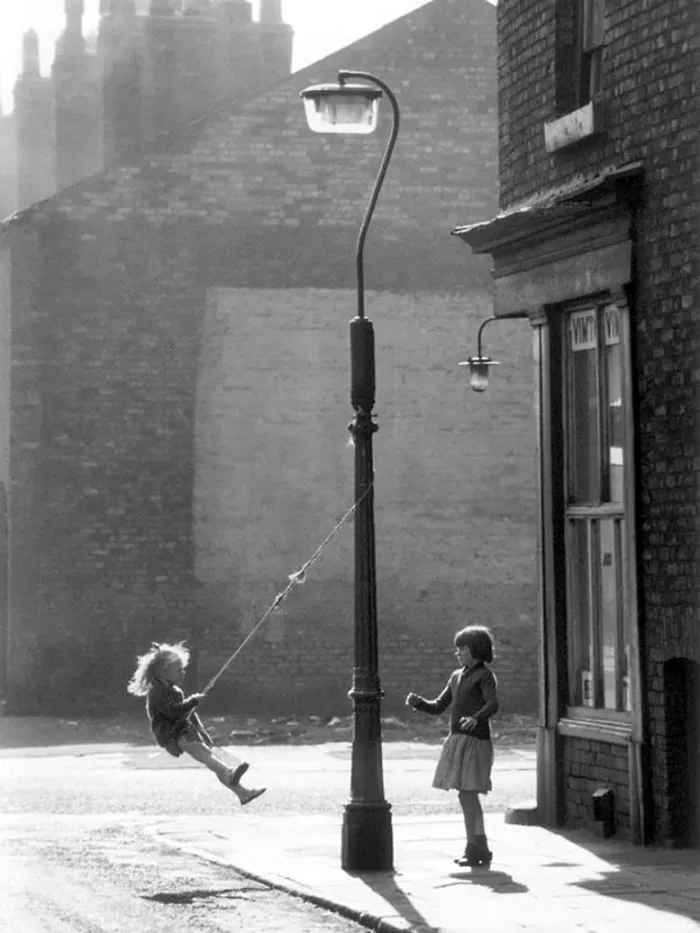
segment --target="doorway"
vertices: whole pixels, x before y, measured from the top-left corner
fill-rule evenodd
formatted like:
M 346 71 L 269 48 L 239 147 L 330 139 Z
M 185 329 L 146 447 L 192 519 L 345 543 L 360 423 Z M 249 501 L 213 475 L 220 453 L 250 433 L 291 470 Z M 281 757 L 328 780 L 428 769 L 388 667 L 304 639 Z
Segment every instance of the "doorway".
M 685 658 L 674 658 L 664 663 L 664 690 L 665 694 L 667 766 L 669 805 L 669 835 L 676 845 L 683 847 L 700 847 L 700 664 Z

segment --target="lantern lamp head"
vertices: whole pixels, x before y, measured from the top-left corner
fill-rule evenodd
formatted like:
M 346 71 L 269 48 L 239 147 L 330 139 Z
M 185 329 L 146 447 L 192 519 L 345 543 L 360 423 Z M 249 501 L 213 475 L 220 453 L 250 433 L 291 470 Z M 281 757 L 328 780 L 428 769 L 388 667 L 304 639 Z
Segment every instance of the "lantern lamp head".
M 470 380 L 471 388 L 477 392 L 484 392 L 488 387 L 489 366 L 500 365 L 498 361 L 486 356 L 475 356 L 459 363 L 460 366 L 469 366 L 470 370 Z
M 382 90 L 366 85 L 358 84 L 337 83 L 311 86 L 301 91 L 300 95 L 303 99 L 308 126 L 312 131 L 320 133 L 353 134 L 368 134 L 373 132 L 377 125 L 379 100 L 382 96 Z

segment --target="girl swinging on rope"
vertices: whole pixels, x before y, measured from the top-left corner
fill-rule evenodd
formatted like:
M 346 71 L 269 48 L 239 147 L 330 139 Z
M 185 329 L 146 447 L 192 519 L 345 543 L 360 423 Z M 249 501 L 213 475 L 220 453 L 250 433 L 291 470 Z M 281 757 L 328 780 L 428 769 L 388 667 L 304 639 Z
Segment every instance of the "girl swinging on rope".
M 213 751 L 213 741 L 194 709 L 206 694 L 197 693 L 185 698 L 182 686 L 190 655 L 184 643 L 164 644 L 153 642 L 149 651 L 138 658 L 138 665 L 127 687 L 128 693 L 146 697 L 146 710 L 154 737 L 158 745 L 175 757 L 186 753 L 215 773 L 220 782 L 234 793 L 244 806 L 264 793 L 265 788 L 246 788 L 240 780 L 250 766 L 244 761 L 234 767 Z
M 241 778 L 250 766 L 244 761 L 233 767 L 212 751 L 214 743 L 194 710 L 270 615 L 283 601 L 294 586 L 304 583 L 308 569 L 313 565 L 327 545 L 373 488 L 373 480 L 359 499 L 343 516 L 300 570 L 288 576 L 288 584 L 275 598 L 272 603 L 237 648 L 207 685 L 204 693 L 196 693 L 186 698 L 182 689 L 185 671 L 189 660 L 189 652 L 184 643 L 164 644 L 153 642 L 149 651 L 138 658 L 138 665 L 127 687 L 129 693 L 146 697 L 146 710 L 156 742 L 170 754 L 178 758 L 184 751 L 212 771 L 224 785 L 235 793 L 243 806 L 265 793 L 265 788 L 253 789 L 242 786 Z

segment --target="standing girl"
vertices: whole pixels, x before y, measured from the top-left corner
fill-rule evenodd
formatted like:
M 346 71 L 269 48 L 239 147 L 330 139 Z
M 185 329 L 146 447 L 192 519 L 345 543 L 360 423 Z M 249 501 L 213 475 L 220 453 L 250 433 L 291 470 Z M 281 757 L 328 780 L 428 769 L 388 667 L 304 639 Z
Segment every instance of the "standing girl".
M 189 661 L 189 652 L 183 643 L 173 644 L 161 644 L 154 642 L 148 652 L 138 658 L 138 665 L 127 687 L 129 693 L 146 697 L 146 709 L 156 743 L 176 758 L 184 752 L 213 771 L 221 782 L 237 796 L 241 804 L 245 805 L 260 796 L 265 789 L 249 789 L 244 787 L 240 779 L 250 766 L 243 762 L 234 767 L 212 752 L 213 741 L 194 710 L 205 694 L 193 694 L 186 698 L 182 689 L 186 667 Z
M 456 789 L 464 817 L 467 844 L 464 855 L 454 861 L 463 866 L 490 865 L 492 858 L 485 833 L 483 812 L 479 795 L 490 792 L 493 751 L 489 720 L 499 709 L 496 677 L 487 665 L 493 661 L 493 643 L 489 630 L 482 626 L 467 626 L 454 636 L 455 652 L 461 666 L 452 673 L 444 689 L 435 700 L 427 700 L 412 692 L 407 695 L 406 704 L 420 711 L 435 715 L 441 714 L 452 704 L 449 734 L 444 742 L 433 780 L 433 786 L 442 789 Z

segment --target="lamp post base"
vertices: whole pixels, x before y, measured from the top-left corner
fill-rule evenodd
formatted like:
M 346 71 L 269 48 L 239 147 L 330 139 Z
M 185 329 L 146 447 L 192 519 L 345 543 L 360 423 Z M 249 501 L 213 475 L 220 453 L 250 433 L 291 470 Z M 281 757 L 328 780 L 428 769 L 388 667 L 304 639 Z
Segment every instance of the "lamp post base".
M 359 802 L 350 802 L 345 806 L 342 829 L 342 846 L 341 863 L 343 870 L 351 872 L 393 871 L 393 836 L 390 809 L 391 805 L 386 802 L 369 803 Z

